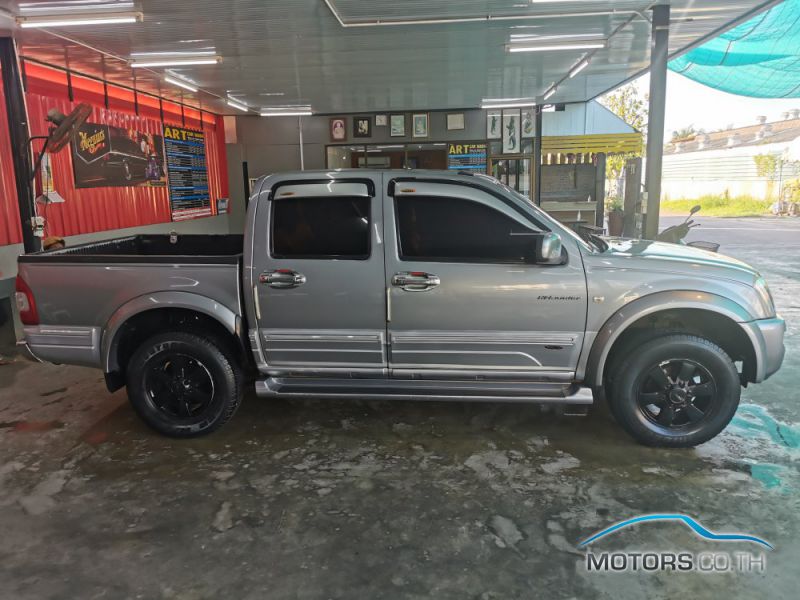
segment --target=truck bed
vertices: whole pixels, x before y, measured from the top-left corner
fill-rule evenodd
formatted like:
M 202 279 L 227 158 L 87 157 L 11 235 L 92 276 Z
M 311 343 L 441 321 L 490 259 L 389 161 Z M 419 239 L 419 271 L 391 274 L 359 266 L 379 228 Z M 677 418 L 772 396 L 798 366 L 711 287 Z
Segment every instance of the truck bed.
M 32 352 L 41 359 L 57 363 L 62 362 L 109 369 L 109 345 L 117 326 L 139 312 L 157 309 L 193 310 L 212 316 L 231 330 L 236 330 L 243 311 L 240 292 L 243 243 L 242 235 L 179 235 L 173 244 L 168 235 L 137 235 L 19 256 L 19 274 L 31 289 L 38 309 L 38 324 L 25 326 L 25 335 Z
M 51 251 L 46 251 L 20 256 L 19 263 L 119 263 L 134 262 L 138 263 L 237 264 L 241 258 L 243 250 L 243 235 L 177 235 L 174 243 L 168 233 L 157 235 L 135 235 L 79 245 Z

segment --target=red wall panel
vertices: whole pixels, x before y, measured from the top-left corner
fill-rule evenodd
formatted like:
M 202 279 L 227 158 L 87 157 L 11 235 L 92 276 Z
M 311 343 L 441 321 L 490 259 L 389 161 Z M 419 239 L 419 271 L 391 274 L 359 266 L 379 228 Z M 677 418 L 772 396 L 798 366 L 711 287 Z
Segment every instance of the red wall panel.
M 215 115 L 216 121 L 216 127 L 210 127 L 206 125 L 202 128 L 206 135 L 206 144 L 209 186 L 213 190 L 218 194 L 216 197 L 229 198 L 228 172 L 223 120 L 222 116 Z M 216 203 L 212 201 L 212 209 L 216 215 Z
M 70 147 L 51 156 L 54 186 L 66 202 L 38 208 L 39 214 L 46 217 L 46 235 L 73 235 L 167 222 L 172 220 L 167 189 L 147 186 L 85 188 L 79 189 L 75 187 Z M 45 135 L 49 126 L 44 118 L 51 107 L 68 114 L 81 100 L 94 106 L 89 121 L 161 135 L 162 131 L 158 98 L 140 94 L 138 100 L 140 115 L 134 113 L 133 92 L 108 85 L 110 109 L 104 108 L 103 83 L 73 75 L 72 82 L 75 102 L 68 101 L 65 75 L 57 71 L 29 63 L 26 75 L 28 79 L 27 102 L 31 135 Z M 192 111 L 187 126 L 203 130 L 206 135 L 206 153 L 212 209 L 216 214 L 216 198 L 228 196 L 227 169 L 224 136 L 220 136 L 223 120 L 213 115 L 199 122 L 199 111 Z M 0 244 L 19 242 L 21 237 L 19 222 L 10 221 L 5 212 L 12 216 L 18 215 L 11 164 L 8 160 L 10 149 L 4 115 L 0 115 L 0 183 L 5 201 L 0 201 L 3 224 L 0 228 Z M 181 126 L 181 105 L 164 101 L 164 122 Z M 35 149 L 39 150 L 41 142 L 35 142 Z
M 178 126 L 182 126 L 183 120 L 183 115 L 180 104 L 166 100 L 162 100 L 163 117 L 166 124 Z
M 135 114 L 135 93 L 131 90 L 111 85 L 107 85 L 108 99 L 108 106 L 110 110 L 123 111 Z
M 66 202 L 38 208 L 39 214 L 46 217 L 46 235 L 73 235 L 167 222 L 172 220 L 167 189 L 146 186 L 89 188 L 79 189 L 75 187 L 70 147 L 51 156 L 55 188 Z M 49 126 L 45 119 L 48 109 L 55 108 L 66 114 L 79 102 L 87 102 L 94 107 L 89 121 L 162 135 L 161 109 L 157 98 L 143 94 L 138 95 L 139 116 L 135 114 L 133 91 L 108 85 L 109 109 L 105 108 L 104 85 L 100 82 L 75 75 L 71 77 L 75 102 L 69 102 L 66 72 L 33 63 L 25 63 L 27 90 L 26 96 L 31 135 L 45 135 Z M 206 135 L 206 153 L 212 209 L 216 214 L 216 198 L 228 196 L 228 178 L 222 118 L 186 107 L 182 116 L 180 104 L 164 101 L 164 122 L 180 126 L 185 115 L 187 127 L 203 130 Z M 22 242 L 7 122 L 4 109 L 4 98 L 0 87 L 0 246 Z M 42 145 L 38 140 L 33 147 L 38 150 Z
M 171 221 L 167 189 L 144 186 L 130 187 L 107 187 L 79 189 L 75 187 L 70 147 L 65 148 L 51 157 L 55 190 L 65 199 L 64 203 L 49 205 L 46 210 L 47 235 L 71 235 Z M 56 108 L 67 115 L 76 105 L 68 101 L 29 93 L 27 99 L 31 133 L 35 135 L 45 135 L 47 130 L 46 115 L 49 109 Z M 89 121 L 124 128 L 130 128 L 153 134 L 161 134 L 161 125 L 156 121 L 116 111 L 95 107 Z M 41 207 L 39 213 L 44 214 Z
M 22 243 L 22 232 L 20 223 L 16 187 L 13 168 L 12 153 L 5 107 L 5 96 L 1 78 L 0 81 L 0 245 Z
M 161 117 L 160 102 L 159 98 L 146 94 L 140 94 L 137 95 L 139 114 L 141 116 L 148 117 L 153 119 L 160 120 Z
M 48 95 L 58 97 L 68 98 L 69 92 L 69 78 L 67 72 L 56 69 L 35 63 L 27 62 L 23 62 L 22 67 L 25 75 L 26 89 L 27 93 L 35 93 Z

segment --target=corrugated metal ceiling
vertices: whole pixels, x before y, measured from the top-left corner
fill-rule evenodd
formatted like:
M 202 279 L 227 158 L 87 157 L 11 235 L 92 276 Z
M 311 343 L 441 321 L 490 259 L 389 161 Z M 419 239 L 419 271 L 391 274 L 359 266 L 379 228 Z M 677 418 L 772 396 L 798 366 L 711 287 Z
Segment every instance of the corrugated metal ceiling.
M 651 2 L 625 0 L 533 2 L 529 0 L 402 0 L 329 0 L 345 25 L 379 21 L 531 15 L 524 19 L 453 23 L 343 27 L 323 0 L 169 0 L 140 0 L 135 6 L 145 14 L 143 24 L 62 28 L 49 31 L 17 30 L 24 55 L 53 64 L 67 65 L 74 70 L 180 100 L 215 112 L 236 113 L 215 96 L 181 91 L 161 81 L 164 69 L 137 69 L 136 78 L 128 64 L 111 56 L 126 58 L 132 53 L 213 48 L 224 58 L 220 65 L 179 68 L 174 70 L 222 99 L 229 93 L 257 108 L 285 104 L 308 104 L 322 113 L 476 107 L 484 97 L 538 97 L 584 55 L 580 50 L 512 54 L 505 51 L 511 35 L 562 36 L 558 41 L 597 35 L 604 38 L 619 29 L 606 48 L 598 51 L 585 71 L 563 84 L 551 102 L 584 101 L 612 88 L 649 65 L 650 24 L 644 17 Z M 670 50 L 674 54 L 764 5 L 763 0 L 674 0 Z M 0 4 L 17 14 L 17 3 L 1 0 Z

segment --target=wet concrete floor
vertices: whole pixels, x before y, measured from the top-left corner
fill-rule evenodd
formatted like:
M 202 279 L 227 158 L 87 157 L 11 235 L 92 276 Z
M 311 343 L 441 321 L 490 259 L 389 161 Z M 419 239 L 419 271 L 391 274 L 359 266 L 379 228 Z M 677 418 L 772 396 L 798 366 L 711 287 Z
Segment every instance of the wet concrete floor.
M 781 313 L 788 319 L 787 356 L 783 369 L 766 383 L 745 390 L 736 419 L 720 437 L 694 450 L 649 449 L 634 444 L 600 407 L 584 418 L 559 417 L 530 406 L 451 403 L 264 401 L 249 395 L 232 421 L 211 437 L 179 442 L 156 435 L 139 422 L 128 407 L 124 391 L 108 394 L 99 372 L 81 368 L 31 364 L 9 355 L 0 367 L 0 598 L 271 598 L 472 598 L 486 600 L 517 598 L 704 598 L 731 597 L 796 598 L 800 575 L 800 476 L 797 468 L 800 457 L 800 344 L 795 325 L 800 314 L 800 220 L 704 220 L 701 238 L 724 242 L 722 251 L 758 266 L 769 280 Z M 582 540 L 617 521 L 648 513 L 689 514 L 710 531 L 747 533 L 769 541 L 773 551 L 749 542 L 719 543 L 701 539 L 681 522 L 641 523 L 591 544 L 592 554 L 641 552 L 746 553 L 766 558 L 766 567 L 713 573 L 634 570 L 623 572 L 589 572 Z M 774 227 L 790 230 L 776 247 Z

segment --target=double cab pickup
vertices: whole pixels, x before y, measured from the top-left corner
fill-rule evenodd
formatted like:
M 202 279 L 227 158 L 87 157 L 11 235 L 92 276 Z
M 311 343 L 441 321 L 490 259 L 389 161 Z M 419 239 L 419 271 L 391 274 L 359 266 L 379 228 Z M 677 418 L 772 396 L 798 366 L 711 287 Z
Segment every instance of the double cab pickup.
M 643 444 L 679 447 L 693 446 L 718 435 L 736 412 L 742 385 L 761 382 L 777 371 L 783 359 L 784 322 L 778 317 L 767 284 L 755 269 L 737 260 L 684 245 L 594 236 L 582 239 L 514 191 L 488 176 L 435 171 L 345 170 L 275 174 L 259 180 L 250 199 L 243 236 L 139 235 L 19 257 L 17 302 L 30 352 L 41 360 L 102 368 L 110 391 L 126 386 L 132 407 L 148 425 L 167 435 L 185 437 L 210 433 L 232 417 L 252 380 L 257 396 L 376 399 L 412 399 L 555 404 L 585 407 L 603 398 L 621 427 Z

